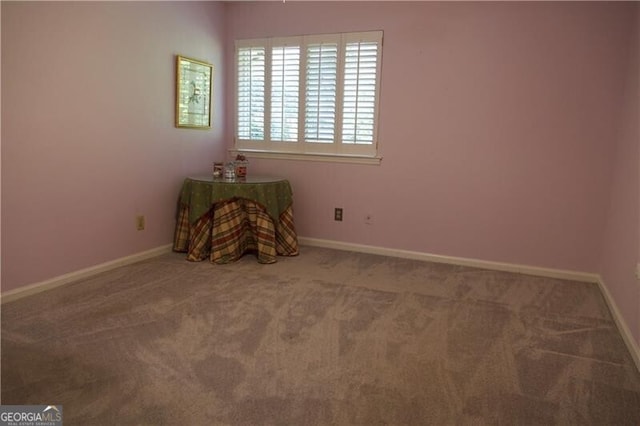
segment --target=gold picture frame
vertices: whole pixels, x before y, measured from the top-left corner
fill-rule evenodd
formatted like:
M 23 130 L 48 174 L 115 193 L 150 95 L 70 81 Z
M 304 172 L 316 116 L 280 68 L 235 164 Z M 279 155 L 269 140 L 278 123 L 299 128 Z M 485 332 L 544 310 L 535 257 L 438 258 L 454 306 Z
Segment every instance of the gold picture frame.
M 176 60 L 176 127 L 181 128 L 211 129 L 211 101 L 213 77 L 213 65 L 199 60 L 177 55 Z

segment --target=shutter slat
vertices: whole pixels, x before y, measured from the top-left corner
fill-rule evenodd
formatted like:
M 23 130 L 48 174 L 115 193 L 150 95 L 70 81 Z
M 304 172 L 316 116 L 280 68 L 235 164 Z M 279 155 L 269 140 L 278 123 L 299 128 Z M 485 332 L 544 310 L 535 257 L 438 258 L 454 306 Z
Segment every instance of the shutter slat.
M 305 141 L 319 143 L 333 143 L 334 139 L 337 80 L 337 69 L 338 47 L 337 43 L 317 43 L 307 45 L 306 57 L 307 61 L 306 70 L 305 115 Z
M 351 42 L 346 44 L 343 101 L 343 114 L 342 139 L 343 143 L 369 144 L 373 143 L 373 133 L 374 123 L 378 52 L 378 44 L 374 42 Z
M 299 89 L 300 46 L 282 46 L 272 48 L 271 85 L 271 140 L 278 141 L 298 141 L 298 111 Z
M 239 48 L 237 54 L 237 83 L 238 87 L 237 108 L 238 115 L 237 117 L 238 125 L 237 135 L 239 139 L 255 140 L 264 140 L 264 104 L 265 100 L 264 87 L 265 63 L 265 49 L 262 47 L 248 47 L 246 48 Z

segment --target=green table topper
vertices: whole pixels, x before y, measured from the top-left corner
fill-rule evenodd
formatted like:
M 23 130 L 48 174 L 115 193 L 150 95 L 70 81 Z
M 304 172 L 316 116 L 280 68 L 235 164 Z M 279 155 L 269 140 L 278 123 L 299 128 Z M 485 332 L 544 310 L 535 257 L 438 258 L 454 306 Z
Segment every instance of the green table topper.
M 180 205 L 189 207 L 189 220 L 192 224 L 209 211 L 214 204 L 234 198 L 241 198 L 253 201 L 263 206 L 271 218 L 277 223 L 281 214 L 292 204 L 292 192 L 289 182 L 285 179 L 276 177 L 256 176 L 249 176 L 241 181 L 227 181 L 207 176 L 195 176 L 185 178 L 182 188 L 180 198 Z

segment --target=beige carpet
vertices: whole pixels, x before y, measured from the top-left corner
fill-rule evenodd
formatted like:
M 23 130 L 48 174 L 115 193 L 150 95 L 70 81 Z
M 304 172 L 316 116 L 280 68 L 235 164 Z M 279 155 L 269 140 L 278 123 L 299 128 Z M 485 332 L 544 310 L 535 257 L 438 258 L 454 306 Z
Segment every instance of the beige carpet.
M 251 255 L 234 264 L 188 263 L 181 254 L 168 254 L 2 306 L 2 404 L 63 404 L 65 425 L 342 425 L 409 424 L 602 425 L 640 425 L 640 377 L 596 285 L 314 248 L 303 247 L 298 258 L 279 258 L 277 265 L 259 265 Z

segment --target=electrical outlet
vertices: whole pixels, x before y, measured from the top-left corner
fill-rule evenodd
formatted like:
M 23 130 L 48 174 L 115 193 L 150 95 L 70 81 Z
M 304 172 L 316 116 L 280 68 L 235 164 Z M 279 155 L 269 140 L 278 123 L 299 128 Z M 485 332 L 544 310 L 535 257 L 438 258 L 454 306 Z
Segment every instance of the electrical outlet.
M 136 229 L 139 231 L 141 231 L 145 229 L 145 216 L 143 215 L 140 215 L 136 216 Z
M 364 223 L 368 225 L 372 225 L 373 223 L 373 215 L 369 213 L 370 214 L 366 214 L 364 219 Z
M 338 208 L 336 207 L 334 211 L 334 220 L 337 221 L 342 221 L 343 219 L 343 210 L 342 208 Z

